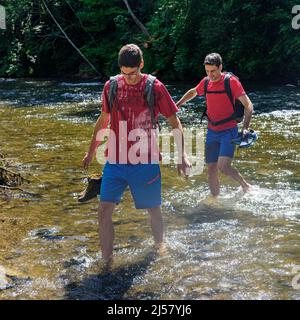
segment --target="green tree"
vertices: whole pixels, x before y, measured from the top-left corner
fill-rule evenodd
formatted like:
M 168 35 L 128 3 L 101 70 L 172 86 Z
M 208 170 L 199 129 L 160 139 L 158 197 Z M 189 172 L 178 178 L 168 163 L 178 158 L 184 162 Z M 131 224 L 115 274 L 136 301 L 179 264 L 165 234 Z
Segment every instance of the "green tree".
M 156 0 L 150 1 L 134 0 L 44 0 L 55 18 L 68 36 L 62 33 L 45 8 L 42 0 L 6 0 L 1 2 L 7 9 L 7 30 L 0 30 L 0 76 L 61 76 L 83 74 L 91 76 L 96 74 L 70 44 L 69 38 L 105 77 L 118 71 L 117 54 L 121 46 L 127 43 L 136 43 L 142 47 L 146 62 L 145 72 L 156 71 L 159 77 L 165 80 L 196 80 L 204 75 L 202 63 L 206 54 L 210 52 L 218 52 L 223 56 L 225 69 L 235 72 L 241 79 L 269 80 L 280 79 L 298 79 L 300 72 L 300 42 L 299 31 L 291 28 L 293 0 L 243 0 L 212 1 L 206 0 Z M 137 24 L 136 17 L 143 26 Z

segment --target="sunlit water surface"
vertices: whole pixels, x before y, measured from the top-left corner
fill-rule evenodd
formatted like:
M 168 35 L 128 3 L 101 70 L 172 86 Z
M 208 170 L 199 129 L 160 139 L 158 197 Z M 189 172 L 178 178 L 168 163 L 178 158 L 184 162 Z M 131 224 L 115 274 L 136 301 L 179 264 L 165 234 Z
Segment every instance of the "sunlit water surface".
M 177 177 L 174 165 L 162 165 L 163 185 L 163 212 L 165 221 L 167 252 L 159 257 L 152 252 L 153 242 L 146 212 L 134 210 L 130 192 L 126 193 L 114 216 L 115 234 L 115 258 L 110 274 L 103 271 L 100 261 L 96 199 L 85 204 L 78 204 L 77 196 L 84 186 L 82 179 L 85 175 L 81 168 L 81 160 L 88 147 L 96 118 L 99 114 L 100 95 L 104 84 L 93 82 L 79 83 L 69 82 L 0 80 L 0 109 L 1 151 L 11 165 L 10 169 L 21 173 L 32 182 L 21 187 L 31 194 L 24 193 L 19 190 L 0 196 L 0 299 L 300 299 L 300 289 L 293 288 L 294 268 L 300 264 L 300 89 L 288 86 L 248 89 L 249 95 L 254 103 L 256 112 L 251 126 L 259 132 L 259 141 L 251 148 L 238 151 L 235 161 L 236 166 L 253 186 L 252 191 L 244 196 L 237 184 L 223 176 L 221 194 L 218 204 L 207 199 L 209 193 L 206 181 L 206 170 L 187 181 Z M 203 100 L 197 99 L 180 110 L 179 115 L 186 128 L 200 128 L 200 106 Z M 174 99 L 178 99 L 188 87 L 168 86 Z M 89 173 L 99 172 L 101 168 L 95 161 Z

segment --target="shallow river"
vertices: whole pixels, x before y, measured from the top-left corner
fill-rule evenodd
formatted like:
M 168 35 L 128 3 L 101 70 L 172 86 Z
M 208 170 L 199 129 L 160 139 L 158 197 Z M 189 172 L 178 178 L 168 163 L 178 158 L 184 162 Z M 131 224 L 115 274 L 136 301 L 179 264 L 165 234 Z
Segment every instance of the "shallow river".
M 167 252 L 159 257 L 152 252 L 153 242 L 146 212 L 134 210 L 130 192 L 126 193 L 113 218 L 115 227 L 115 259 L 110 273 L 101 272 L 96 199 L 84 204 L 78 204 L 77 196 L 84 186 L 81 160 L 88 147 L 95 122 L 99 114 L 100 94 L 104 84 L 94 82 L 78 83 L 72 82 L 0 80 L 0 124 L 1 140 L 0 153 L 4 154 L 11 170 L 22 173 L 30 182 L 20 186 L 29 193 L 16 190 L 6 195 L 0 194 L 0 299 L 300 299 L 300 286 L 295 278 L 300 268 L 300 87 L 285 86 L 248 88 L 248 92 L 256 111 L 251 126 L 259 132 L 259 139 L 253 147 L 239 150 L 235 159 L 235 165 L 253 186 L 251 193 L 243 195 L 235 182 L 223 177 L 219 204 L 206 202 L 209 193 L 206 181 L 206 168 L 202 174 L 192 176 L 188 182 L 176 176 L 175 165 L 162 165 L 163 185 L 163 210 L 166 233 Z M 186 129 L 199 128 L 201 99 L 196 99 L 178 112 Z M 178 99 L 188 88 L 170 84 L 169 89 L 174 99 Z M 88 173 L 97 173 L 102 169 L 95 160 Z

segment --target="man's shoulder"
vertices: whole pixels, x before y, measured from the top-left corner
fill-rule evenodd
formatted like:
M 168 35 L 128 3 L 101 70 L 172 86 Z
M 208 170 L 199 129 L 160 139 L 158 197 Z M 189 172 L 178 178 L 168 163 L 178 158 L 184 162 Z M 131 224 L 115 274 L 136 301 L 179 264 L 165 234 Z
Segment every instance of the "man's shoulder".
M 115 74 L 117 75 L 111 75 L 108 80 L 107 79 L 104 85 L 105 90 L 107 88 L 109 88 L 111 82 L 114 81 L 118 81 L 121 75 L 119 74 Z
M 230 83 L 240 84 L 241 82 L 238 76 L 234 74 L 229 72 L 230 73 L 227 73 L 224 75 L 228 74 L 229 76 Z
M 110 84 L 110 80 L 106 80 L 108 81 L 105 81 L 103 89 L 103 92 L 107 92 L 109 90 Z
M 209 84 L 207 83 L 212 83 L 212 80 L 211 82 L 208 76 L 204 76 L 199 82 L 198 85 L 200 85 L 204 86 L 205 83 Z
M 161 81 L 157 78 L 155 76 L 154 84 L 154 88 L 155 92 L 160 92 L 165 89 L 166 89 L 166 85 Z

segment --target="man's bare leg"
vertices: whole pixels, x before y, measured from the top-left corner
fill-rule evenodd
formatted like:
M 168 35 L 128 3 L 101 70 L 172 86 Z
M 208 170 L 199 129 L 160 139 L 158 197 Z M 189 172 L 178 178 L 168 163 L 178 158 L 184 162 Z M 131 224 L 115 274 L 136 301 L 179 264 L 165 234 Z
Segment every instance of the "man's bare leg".
M 232 158 L 228 157 L 219 157 L 218 162 L 218 167 L 221 172 L 226 175 L 230 177 L 236 181 L 240 184 L 244 192 L 248 192 L 251 187 L 251 185 L 245 181 L 245 180 L 239 172 L 238 170 L 231 166 L 232 160 Z
M 219 195 L 220 191 L 220 185 L 218 175 L 218 164 L 216 163 L 209 163 L 208 166 L 208 182 L 211 193 L 211 194 L 213 197 L 217 197 Z
M 163 220 L 162 216 L 161 207 L 157 207 L 155 208 L 151 208 L 147 209 L 150 216 L 150 222 L 154 239 L 155 243 L 155 248 L 157 249 L 161 249 L 159 248 L 163 247 Z
M 114 229 L 112 221 L 112 215 L 115 207 L 115 203 L 107 202 L 100 202 L 98 210 L 99 227 L 99 231 L 100 241 L 103 261 L 107 263 L 112 259 L 113 249 L 114 233 Z

